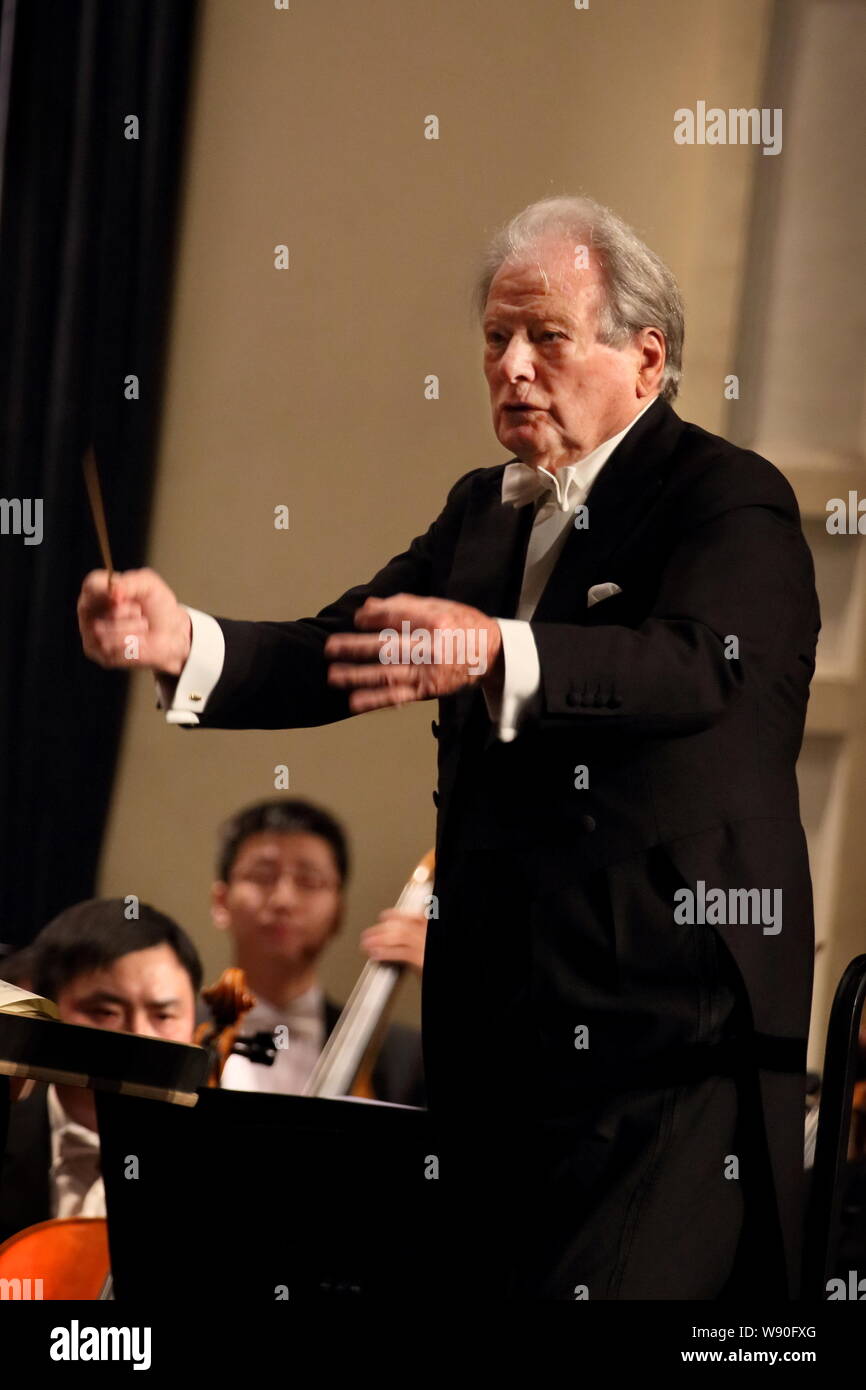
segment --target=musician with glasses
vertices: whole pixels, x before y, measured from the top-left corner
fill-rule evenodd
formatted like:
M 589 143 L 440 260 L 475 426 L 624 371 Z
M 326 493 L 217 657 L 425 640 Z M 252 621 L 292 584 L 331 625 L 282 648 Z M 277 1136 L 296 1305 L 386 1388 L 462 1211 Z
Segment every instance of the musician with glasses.
M 346 831 L 332 814 L 306 800 L 287 798 L 255 803 L 232 816 L 220 829 L 216 879 L 211 888 L 211 913 L 214 924 L 231 937 L 233 963 L 244 971 L 247 987 L 257 1002 L 241 1021 L 241 1039 L 258 1038 L 261 1046 L 230 1055 L 222 1072 L 221 1085 L 230 1089 L 300 1094 L 340 1014 L 340 1006 L 327 995 L 318 977 L 321 957 L 343 922 L 350 857 Z M 420 1043 L 417 1030 L 394 1024 L 387 1029 L 372 1076 L 373 1091 L 378 1100 L 422 1106 L 426 1104 Z M 403 964 L 421 975 L 427 919 L 391 908 L 361 934 L 361 947 L 367 958 Z

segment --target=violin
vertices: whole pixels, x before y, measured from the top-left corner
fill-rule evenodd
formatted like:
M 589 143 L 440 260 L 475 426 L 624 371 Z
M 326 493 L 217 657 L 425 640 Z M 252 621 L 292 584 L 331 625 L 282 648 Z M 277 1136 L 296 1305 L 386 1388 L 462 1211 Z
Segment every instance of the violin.
M 237 1048 L 239 1031 L 243 1018 L 256 1003 L 256 999 L 247 988 L 244 973 L 239 967 L 228 967 L 215 984 L 202 991 L 202 997 L 211 1009 L 213 1019 L 197 1026 L 193 1041 L 209 1050 L 210 1058 L 206 1085 L 210 1087 L 219 1087 L 223 1069 L 229 1057 Z

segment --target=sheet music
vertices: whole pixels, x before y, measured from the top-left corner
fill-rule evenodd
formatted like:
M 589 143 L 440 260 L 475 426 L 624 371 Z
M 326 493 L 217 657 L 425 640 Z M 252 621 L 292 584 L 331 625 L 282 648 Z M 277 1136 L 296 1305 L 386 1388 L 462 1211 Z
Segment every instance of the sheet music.
M 12 984 L 0 978 L 0 1012 L 25 1016 L 59 1018 L 57 1009 L 53 1002 Z

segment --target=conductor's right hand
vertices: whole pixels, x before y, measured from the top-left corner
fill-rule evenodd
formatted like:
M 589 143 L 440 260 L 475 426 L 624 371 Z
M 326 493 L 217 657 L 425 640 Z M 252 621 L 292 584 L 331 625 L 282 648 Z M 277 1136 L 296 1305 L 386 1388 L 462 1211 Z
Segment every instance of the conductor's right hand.
M 158 574 L 148 568 L 113 574 L 109 590 L 107 570 L 90 571 L 83 583 L 77 606 L 79 626 L 85 655 L 105 668 L 129 669 L 139 665 L 170 676 L 179 676 L 189 655 L 192 629 L 189 614 L 178 602 L 173 592 Z

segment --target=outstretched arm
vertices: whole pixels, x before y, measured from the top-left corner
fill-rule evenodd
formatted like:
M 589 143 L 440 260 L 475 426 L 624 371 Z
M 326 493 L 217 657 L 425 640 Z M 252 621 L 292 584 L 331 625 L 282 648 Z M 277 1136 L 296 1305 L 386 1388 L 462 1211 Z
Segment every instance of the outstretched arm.
M 327 682 L 330 657 L 324 646 L 330 634 L 352 628 L 356 611 L 369 599 L 408 589 L 427 595 L 444 586 L 462 519 L 468 482 L 475 474 L 468 474 L 454 485 L 442 512 L 426 532 L 366 583 L 349 590 L 314 617 L 294 622 L 247 622 L 195 614 L 196 624 L 165 581 L 151 569 L 115 574 L 110 590 L 106 571 L 93 571 L 84 581 L 78 605 L 79 624 L 85 655 L 109 669 L 147 668 L 157 674 L 170 700 L 175 685 L 184 688 L 184 717 L 173 721 L 228 728 L 300 727 L 331 722 L 357 712 L 346 693 Z M 200 662 L 201 632 L 221 637 L 210 682 L 198 676 L 208 664 Z M 202 686 L 191 701 L 188 686 Z

